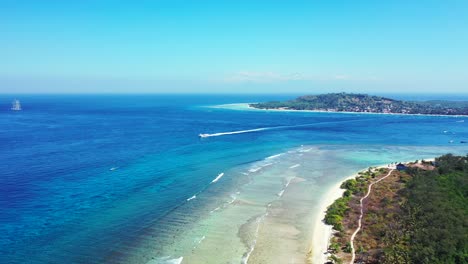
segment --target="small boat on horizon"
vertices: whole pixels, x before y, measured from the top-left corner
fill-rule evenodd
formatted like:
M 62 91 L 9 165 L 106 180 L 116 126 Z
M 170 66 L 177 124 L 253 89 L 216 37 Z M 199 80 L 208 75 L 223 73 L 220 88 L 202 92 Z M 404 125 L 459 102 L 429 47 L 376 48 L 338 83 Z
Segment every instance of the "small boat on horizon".
M 15 99 L 12 103 L 12 105 L 11 110 L 14 111 L 20 111 L 22 110 L 21 105 L 19 100 Z

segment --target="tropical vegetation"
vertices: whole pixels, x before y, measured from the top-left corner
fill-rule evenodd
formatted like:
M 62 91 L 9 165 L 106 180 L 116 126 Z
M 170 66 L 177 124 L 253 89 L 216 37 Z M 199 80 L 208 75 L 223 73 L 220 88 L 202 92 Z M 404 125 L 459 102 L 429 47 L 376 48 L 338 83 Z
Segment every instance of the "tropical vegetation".
M 330 94 L 312 95 L 301 96 L 293 100 L 285 101 L 276 101 L 250 104 L 251 107 L 262 109 L 277 109 L 300 110 L 326 111 L 333 112 L 360 112 L 383 113 L 419 114 L 454 115 L 468 115 L 468 102 L 460 101 L 407 101 L 399 100 L 378 96 L 374 96 L 363 94 L 339 93 L 328 93 Z
M 433 263 L 437 264 L 448 263 L 459 264 L 468 263 L 468 156 L 456 156 L 448 154 L 435 159 L 432 165 L 428 162 L 414 162 L 405 171 L 399 172 L 395 171 L 390 177 L 374 185 L 371 195 L 366 199 L 362 230 L 355 238 L 356 260 L 360 263 Z M 341 187 L 346 190 L 343 196 L 329 207 L 325 219 L 326 223 L 332 225 L 336 233 L 330 244 L 330 252 L 334 255 L 329 259 L 335 263 L 340 263 L 338 259 L 347 257 L 346 252 L 349 252 L 349 235 L 355 230 L 358 213 L 356 213 L 356 203 L 363 195 L 369 183 L 383 175 L 384 171 L 376 172 L 368 171 L 362 173 L 356 178 L 344 182 Z

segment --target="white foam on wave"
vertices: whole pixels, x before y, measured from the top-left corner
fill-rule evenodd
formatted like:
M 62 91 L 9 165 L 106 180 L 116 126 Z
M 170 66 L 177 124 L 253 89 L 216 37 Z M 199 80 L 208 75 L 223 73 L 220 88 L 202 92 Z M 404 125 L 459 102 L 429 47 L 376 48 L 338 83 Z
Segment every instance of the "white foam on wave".
M 189 201 L 195 199 L 196 199 L 196 195 L 193 195 L 193 196 L 187 199 L 187 201 Z
M 259 170 L 263 168 L 261 167 L 256 167 L 248 170 L 250 171 L 248 172 L 252 172 L 251 173 L 259 171 Z
M 266 160 L 271 159 L 273 159 L 279 157 L 283 155 L 283 153 L 278 154 L 274 155 L 273 155 L 266 158 L 265 157 Z
M 225 202 L 223 205 L 216 208 L 209 212 L 212 213 L 213 213 L 232 204 L 237 200 L 237 195 L 241 193 L 239 192 L 240 191 L 236 192 L 236 194 L 232 194 L 230 195 L 231 199 L 231 200 Z
M 212 213 L 213 213 L 221 209 L 221 207 L 218 207 L 216 208 L 209 212 Z
M 193 249 L 197 248 L 197 246 L 201 244 L 201 243 L 205 238 L 205 236 L 203 236 L 200 238 L 195 240 L 194 243 L 195 241 L 195 247 L 194 245 Z
M 256 167 L 249 169 L 249 172 L 253 173 L 258 171 L 266 167 L 273 165 L 275 163 L 265 163 L 267 164 L 263 164 L 258 167 Z
M 280 191 L 277 195 L 280 197 L 282 197 L 282 196 L 284 193 L 285 189 L 284 189 Z
M 459 120 L 455 122 L 459 123 L 463 123 L 465 121 L 463 120 Z
M 286 183 L 284 187 L 285 188 L 287 188 L 291 182 L 293 178 L 294 180 L 295 177 L 293 177 L 291 178 L 289 178 Z
M 199 245 L 206 237 L 204 235 L 198 242 Z
M 289 185 L 294 177 L 290 178 L 289 178 L 284 185 L 284 187 L 277 195 L 280 197 L 282 197 L 286 189 Z
M 273 162 L 270 162 L 268 163 L 256 165 L 259 167 L 254 167 L 250 169 L 249 168 L 249 172 L 256 172 L 264 168 L 272 165 L 276 163 Z M 244 175 L 248 175 L 249 174 L 243 173 Z
M 289 167 L 291 169 L 296 168 L 302 165 L 299 164 L 296 164 Z
M 214 183 L 216 182 L 224 176 L 224 173 L 221 173 L 211 182 Z
M 237 198 L 235 195 L 231 195 L 232 200 L 231 198 L 231 200 L 227 202 L 228 205 L 233 203 Z
M 311 148 L 307 149 L 302 149 L 298 151 L 300 152 L 309 152 L 314 148 Z
M 183 257 L 175 258 L 176 259 L 171 259 L 171 257 L 163 257 L 161 258 L 149 260 L 146 264 L 178 264 L 182 263 Z

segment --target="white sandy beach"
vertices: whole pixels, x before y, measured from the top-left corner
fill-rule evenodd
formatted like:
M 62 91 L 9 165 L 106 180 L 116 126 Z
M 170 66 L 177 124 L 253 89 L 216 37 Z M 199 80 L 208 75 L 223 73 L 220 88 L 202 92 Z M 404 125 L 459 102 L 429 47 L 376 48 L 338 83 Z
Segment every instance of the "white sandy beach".
M 314 225 L 312 237 L 311 252 L 311 263 L 316 264 L 321 264 L 326 262 L 329 255 L 327 253 L 329 242 L 333 233 L 332 226 L 325 224 L 323 220 L 325 217 L 327 208 L 331 205 L 334 201 L 342 196 L 345 190 L 340 188 L 341 184 L 345 181 L 349 179 L 355 178 L 358 174 L 355 174 L 339 182 L 330 189 L 320 203 L 320 212 L 321 212 Z

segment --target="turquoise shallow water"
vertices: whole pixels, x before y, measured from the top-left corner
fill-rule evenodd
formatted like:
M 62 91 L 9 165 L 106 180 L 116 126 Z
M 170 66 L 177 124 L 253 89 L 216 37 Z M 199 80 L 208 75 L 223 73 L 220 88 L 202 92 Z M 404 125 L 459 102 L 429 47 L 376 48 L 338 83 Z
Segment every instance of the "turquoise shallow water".
M 23 111 L 15 113 L 5 110 L 0 112 L 0 178 L 2 182 L 0 193 L 0 232 L 5 235 L 0 238 L 0 263 L 63 263 L 63 258 L 73 263 L 165 263 L 169 262 L 198 263 L 259 263 L 268 261 L 269 252 L 276 252 L 278 259 L 287 256 L 304 257 L 314 218 L 317 214 L 317 202 L 330 186 L 357 170 L 371 165 L 438 155 L 448 152 L 467 154 L 468 147 L 458 142 L 468 139 L 468 128 L 462 117 L 442 117 L 309 113 L 256 112 L 204 107 L 209 105 L 279 99 L 272 96 L 22 96 Z M 241 131 L 275 127 L 282 127 L 248 133 L 225 135 L 200 139 L 197 134 Z M 0 101 L 7 110 L 10 98 L 1 97 Z

